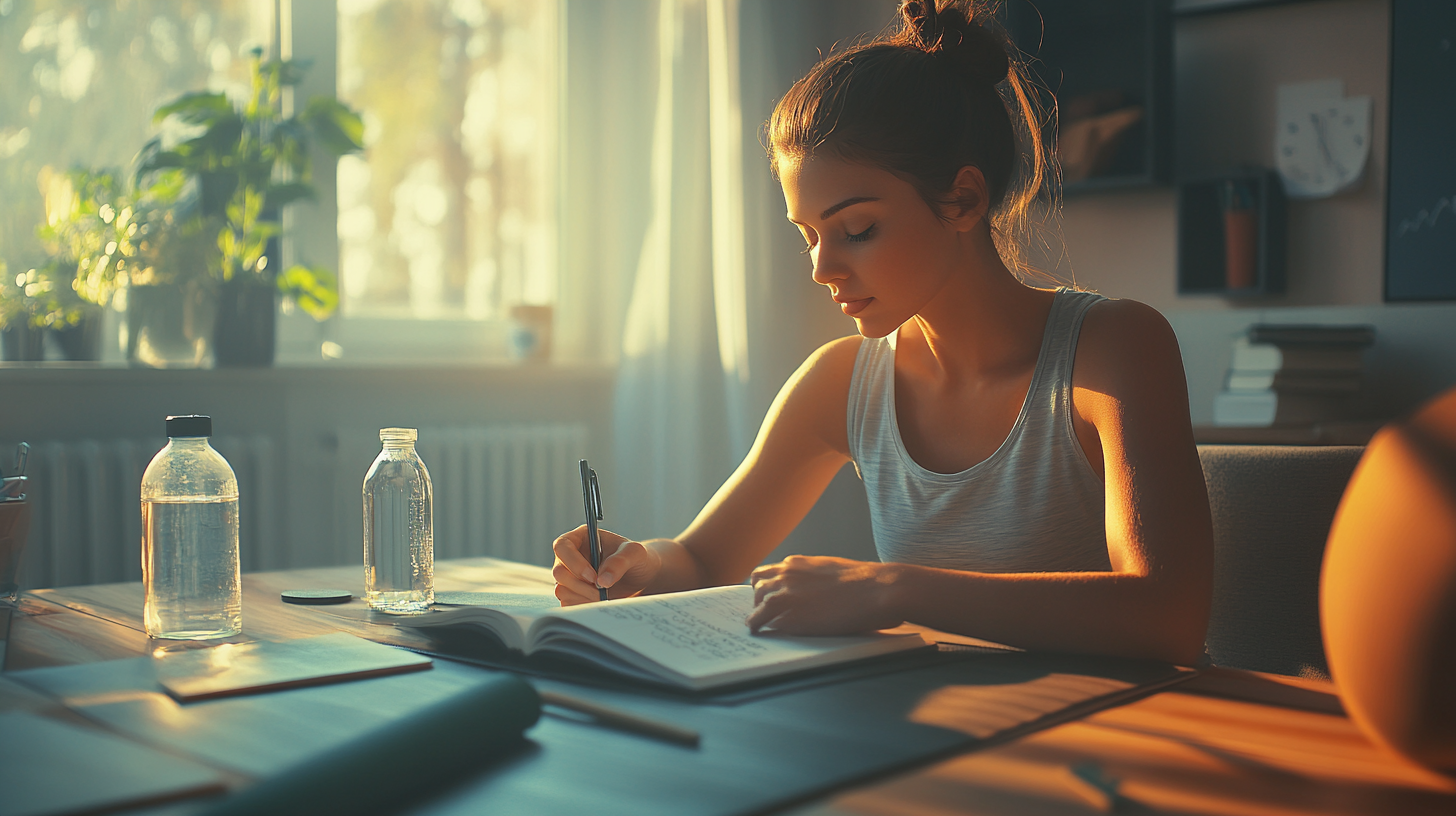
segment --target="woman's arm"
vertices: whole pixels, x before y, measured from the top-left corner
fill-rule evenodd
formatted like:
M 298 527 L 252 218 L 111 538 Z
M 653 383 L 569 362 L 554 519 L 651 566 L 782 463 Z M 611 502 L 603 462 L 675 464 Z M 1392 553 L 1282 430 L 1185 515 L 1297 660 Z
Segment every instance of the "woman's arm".
M 611 597 L 650 594 L 741 582 L 801 521 L 848 458 L 846 409 L 849 384 L 860 339 L 853 336 L 827 343 L 807 359 L 782 388 L 768 412 L 749 455 L 678 538 L 632 542 L 603 530 L 601 541 L 605 557 L 595 575 L 585 556 L 585 526 L 567 533 L 555 541 L 557 597 L 567 604 L 597 600 L 597 584 L 612 588 Z
M 1121 655 L 1191 663 L 1201 654 L 1212 595 L 1212 528 L 1203 477 L 1191 431 L 1184 375 L 1174 333 L 1158 312 L 1132 301 L 1107 301 L 1092 308 L 1083 325 L 1074 371 L 1074 402 L 1079 424 L 1096 431 L 1083 445 L 1089 456 L 1100 456 L 1106 489 L 1106 533 L 1112 572 L 991 574 L 935 569 L 902 564 L 866 564 L 838 559 L 796 557 L 754 571 L 758 605 L 749 621 L 752 627 L 770 626 L 794 633 L 832 634 L 893 625 L 902 620 L 1028 648 Z

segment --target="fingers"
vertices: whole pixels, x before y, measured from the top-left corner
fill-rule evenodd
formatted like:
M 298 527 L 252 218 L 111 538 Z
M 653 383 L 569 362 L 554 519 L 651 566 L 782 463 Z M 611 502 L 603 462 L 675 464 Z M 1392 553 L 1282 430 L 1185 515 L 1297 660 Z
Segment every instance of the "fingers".
M 609 557 L 602 561 L 597 572 L 596 581 L 598 586 L 608 588 L 613 586 L 632 569 L 646 563 L 647 553 L 644 545 L 635 541 L 623 541 Z
M 588 558 L 589 545 L 586 526 L 582 525 L 553 541 L 555 560 L 552 571 L 553 579 L 557 582 L 556 596 L 565 606 L 600 600 L 600 588 L 610 588 L 618 585 L 624 577 L 631 576 L 619 589 L 630 595 L 640 591 L 642 582 L 651 578 L 653 558 L 645 546 L 605 530 L 599 530 L 601 550 L 604 557 L 594 570 Z
M 598 593 L 595 587 L 589 587 L 589 592 L 584 591 L 579 588 L 588 586 L 581 582 L 576 582 L 576 585 L 570 585 L 558 584 L 555 589 L 555 595 L 563 607 L 594 602 L 598 600 Z
M 559 566 L 563 567 L 571 574 L 586 582 L 594 582 L 598 579 L 596 572 L 591 566 L 583 550 L 587 547 L 586 526 L 582 525 L 558 538 L 553 542 L 553 551 Z M 561 578 L 558 574 L 557 579 L 559 584 Z
M 552 575 L 557 585 L 556 592 L 558 599 L 567 600 L 563 596 L 563 592 L 571 596 L 580 596 L 595 599 L 598 594 L 594 583 L 583 579 L 579 576 L 573 573 L 558 561 L 552 569 Z
M 555 539 L 552 549 L 556 559 L 551 573 L 556 583 L 555 594 L 564 607 L 597 600 L 598 594 L 595 584 L 597 576 L 582 551 L 586 545 L 586 527 L 583 525 Z
M 757 634 L 763 629 L 768 627 L 787 612 L 793 603 L 787 592 L 777 592 L 771 594 L 756 604 L 746 621 L 751 633 Z
M 774 574 L 766 578 L 760 578 L 755 575 L 752 585 L 754 589 L 754 600 L 755 606 L 761 604 L 768 595 L 786 589 L 784 577 L 778 574 Z
M 759 582 L 773 577 L 781 573 L 783 565 L 781 561 L 780 563 L 759 566 L 752 571 L 750 575 L 750 583 L 756 586 Z

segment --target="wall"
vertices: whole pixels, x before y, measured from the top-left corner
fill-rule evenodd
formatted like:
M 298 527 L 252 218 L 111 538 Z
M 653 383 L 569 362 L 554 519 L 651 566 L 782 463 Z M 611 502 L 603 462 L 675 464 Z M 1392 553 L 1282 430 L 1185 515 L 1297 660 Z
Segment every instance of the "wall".
M 1372 150 L 1363 180 L 1356 188 L 1326 199 L 1289 202 L 1288 293 L 1249 301 L 1210 296 L 1181 296 L 1176 293 L 1176 192 L 1170 187 L 1071 197 L 1065 203 L 1062 224 L 1067 260 L 1059 271 L 1106 295 L 1141 300 L 1163 311 L 1179 334 L 1188 376 L 1193 422 L 1210 423 L 1213 396 L 1221 386 L 1233 338 L 1252 322 L 1350 322 L 1376 325 L 1379 340 L 1368 359 L 1371 374 L 1367 414 L 1386 420 L 1456 381 L 1456 366 L 1449 351 L 1456 343 L 1456 304 L 1387 305 L 1382 302 L 1389 65 L 1389 0 L 1316 0 L 1175 19 L 1175 161 L 1179 178 L 1198 178 L 1242 165 L 1274 166 L 1275 89 L 1279 84 L 1333 78 L 1344 79 L 1346 96 L 1371 95 L 1373 102 Z

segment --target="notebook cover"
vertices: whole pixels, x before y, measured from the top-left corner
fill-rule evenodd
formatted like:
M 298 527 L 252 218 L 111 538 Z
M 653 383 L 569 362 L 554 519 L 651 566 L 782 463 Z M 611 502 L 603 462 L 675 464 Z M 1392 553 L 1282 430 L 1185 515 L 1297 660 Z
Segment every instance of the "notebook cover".
M 285 642 L 228 643 L 209 648 L 173 653 L 154 658 L 159 682 L 170 695 L 182 703 L 233 695 L 336 682 L 427 669 L 431 666 L 431 658 L 341 633 Z
M 12 816 L 57 816 L 61 814 L 92 813 L 221 792 L 225 789 L 220 774 L 200 764 L 163 753 L 110 734 L 19 711 L 0 713 L 0 812 Z

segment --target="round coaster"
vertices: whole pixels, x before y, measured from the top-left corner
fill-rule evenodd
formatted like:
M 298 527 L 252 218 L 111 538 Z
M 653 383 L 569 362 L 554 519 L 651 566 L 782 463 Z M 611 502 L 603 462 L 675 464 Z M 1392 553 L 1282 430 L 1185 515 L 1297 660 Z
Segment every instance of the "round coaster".
M 341 590 L 313 589 L 303 589 L 301 590 L 286 590 L 281 593 L 281 600 L 286 603 L 313 605 L 345 603 L 353 599 L 352 592 Z

